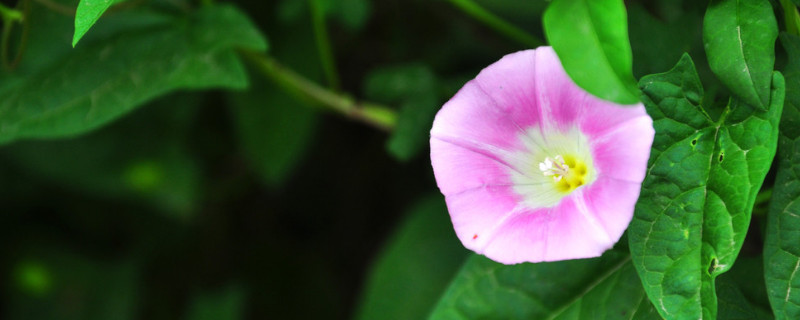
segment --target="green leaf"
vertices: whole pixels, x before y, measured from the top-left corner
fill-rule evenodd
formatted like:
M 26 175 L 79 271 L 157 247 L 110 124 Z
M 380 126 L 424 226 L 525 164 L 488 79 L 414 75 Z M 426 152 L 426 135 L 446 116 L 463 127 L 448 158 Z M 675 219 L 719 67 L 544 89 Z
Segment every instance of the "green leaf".
M 630 38 L 633 56 L 633 71 L 635 76 L 641 76 L 649 74 L 665 72 L 673 67 L 673 63 L 681 57 L 683 53 L 689 51 L 694 40 L 700 38 L 700 18 L 693 12 L 685 12 L 677 20 L 666 23 L 653 16 L 640 3 L 631 3 L 628 7 L 629 24 L 636 27 L 630 28 Z
M 107 38 L 89 43 L 77 49 L 50 59 L 51 63 L 26 74 L 0 74 L 0 96 L 4 97 L 0 104 L 0 144 L 23 138 L 52 138 L 76 135 L 98 127 L 115 119 L 155 97 L 177 89 L 197 89 L 213 87 L 242 88 L 247 85 L 246 75 L 234 49 L 240 47 L 262 50 L 266 48 L 264 40 L 244 15 L 232 6 L 203 7 L 189 17 L 175 17 L 142 30 L 136 28 L 109 34 Z M 141 13 L 146 19 L 153 14 Z
M 769 0 L 713 0 L 709 6 L 703 21 L 703 41 L 710 67 L 720 80 L 741 100 L 764 111 L 770 103 L 770 91 L 774 61 L 774 45 L 778 34 L 777 23 Z
M 245 299 L 245 293 L 241 287 L 236 285 L 231 286 L 212 292 L 204 292 L 194 297 L 189 305 L 186 320 L 194 320 L 243 319 Z
M 763 260 L 761 255 L 755 256 L 748 256 L 745 250 L 737 259 L 733 267 L 727 272 L 721 275 L 716 280 L 720 282 L 725 281 L 737 287 L 744 297 L 757 312 L 769 314 L 770 306 L 765 281 L 760 281 L 764 274 Z M 763 227 L 753 223 L 750 227 Z M 718 295 L 721 289 L 718 285 L 717 290 Z
M 755 198 L 773 159 L 777 142 L 777 129 L 783 104 L 784 84 L 782 76 L 776 72 L 773 77 L 772 104 L 764 113 L 732 98 L 718 120 L 711 119 L 701 105 L 703 90 L 692 60 L 685 54 L 678 64 L 669 72 L 644 77 L 640 82 L 645 106 L 653 120 L 656 133 L 640 198 L 628 230 L 632 257 L 648 295 L 663 317 L 668 318 L 714 319 L 717 311 L 713 279 L 733 266 L 747 231 Z
M 365 83 L 365 95 L 370 99 L 390 104 L 401 105 L 396 126 L 387 142 L 387 149 L 393 156 L 402 161 L 410 160 L 428 145 L 430 128 L 436 113 L 441 106 L 438 100 L 438 80 L 429 67 L 417 64 L 409 64 L 400 66 L 388 67 L 375 70 L 367 76 Z
M 628 36 L 627 18 L 623 0 L 596 1 L 592 0 L 554 0 L 546 10 L 543 18 L 547 40 L 558 55 L 567 73 L 577 85 L 595 96 L 621 104 L 633 104 L 639 102 L 639 91 L 632 73 L 632 54 Z
M 405 220 L 390 239 L 372 268 L 363 291 L 356 319 L 424 319 L 446 288 L 449 281 L 467 257 L 467 251 L 463 248 L 453 232 L 445 204 L 440 195 L 427 198 L 413 206 L 406 214 Z
M 73 48 L 83 36 L 96 22 L 105 11 L 112 5 L 122 2 L 127 0 L 80 0 L 75 15 L 75 30 L 72 42 Z
M 474 254 L 466 263 L 434 310 L 431 319 L 634 319 L 659 319 L 658 314 L 647 299 L 627 253 L 614 250 L 606 252 L 601 258 L 531 264 L 503 265 Z
M 785 67 L 786 81 L 786 99 L 781 121 L 778 154 L 779 163 L 768 218 L 764 252 L 765 277 L 771 305 L 777 319 L 800 319 L 800 273 L 796 272 L 800 269 L 800 218 L 800 173 L 800 58 L 800 37 L 782 33 L 781 42 L 789 55 L 789 64 Z
M 232 116 L 236 130 L 238 146 L 250 165 L 260 176 L 262 182 L 271 187 L 275 187 L 287 180 L 307 150 L 312 144 L 319 117 L 313 104 L 301 99 L 282 89 L 280 83 L 269 81 L 262 75 L 255 75 L 250 90 L 243 92 L 232 92 L 228 94 Z M 310 15 L 305 15 L 287 25 L 274 26 L 270 29 L 276 34 L 271 40 L 274 45 L 271 55 L 287 67 L 310 80 L 315 81 L 324 80 L 323 71 L 316 49 L 316 45 Z M 289 1 L 289 2 L 307 5 L 307 1 Z M 307 14 L 309 8 L 303 7 Z
M 114 124 L 75 139 L 52 141 L 24 141 L 13 144 L 0 150 L 0 156 L 10 161 L 17 170 L 21 170 L 50 183 L 72 190 L 102 198 L 118 200 L 131 204 L 147 204 L 174 218 L 187 219 L 194 212 L 199 201 L 201 176 L 198 163 L 185 148 L 192 118 L 202 97 L 197 95 L 180 94 L 166 97 L 156 101 Z
M 256 169 L 265 183 L 271 186 L 276 186 L 282 183 L 290 174 L 293 168 L 311 144 L 317 119 L 315 110 L 298 102 L 295 98 L 273 85 L 256 80 L 249 91 L 241 93 L 230 94 L 230 104 L 240 145 L 252 167 Z

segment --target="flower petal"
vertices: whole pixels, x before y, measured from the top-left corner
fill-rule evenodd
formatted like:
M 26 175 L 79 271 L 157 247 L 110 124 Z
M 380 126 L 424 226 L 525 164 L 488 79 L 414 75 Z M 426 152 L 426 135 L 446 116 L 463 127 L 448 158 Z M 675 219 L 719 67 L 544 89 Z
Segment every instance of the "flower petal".
M 495 229 L 502 224 L 504 220 L 513 215 L 518 201 L 517 197 L 509 186 L 490 186 L 485 186 L 446 196 L 446 202 L 456 234 L 466 248 L 480 253 L 487 242 L 491 240 L 496 233 Z
M 476 146 L 466 145 L 458 141 L 452 141 L 442 138 L 431 137 L 431 159 L 437 184 L 441 192 L 446 196 L 489 185 L 510 185 L 511 181 L 508 176 L 509 166 L 504 160 L 491 152 L 483 150 Z
M 632 119 L 619 125 L 612 130 L 606 132 L 600 137 L 591 137 L 590 142 L 595 166 L 600 176 L 607 175 L 616 179 L 639 183 L 644 179 L 646 173 L 650 150 L 655 132 L 653 128 L 651 118 L 647 116 L 640 116 Z
M 600 135 L 607 130 L 636 117 L 647 116 L 644 106 L 640 103 L 635 106 L 621 106 L 612 102 L 603 100 L 588 93 L 576 85 L 565 72 L 556 53 L 549 47 L 541 47 L 536 50 L 536 71 L 537 103 L 541 109 L 541 121 L 564 129 L 578 124 L 581 131 L 592 136 Z
M 601 177 L 596 181 L 583 192 L 583 197 L 589 211 L 595 214 L 595 217 L 608 233 L 612 240 L 616 242 L 625 230 L 632 218 L 635 206 L 639 196 L 641 188 L 641 183 L 629 182 L 606 177 Z
M 494 233 L 494 237 L 482 252 L 491 259 L 506 264 L 511 264 L 525 262 L 536 262 L 586 258 L 599 256 L 606 250 L 612 247 L 618 238 L 612 239 L 607 231 L 599 222 L 591 208 L 587 207 L 577 192 L 572 195 L 563 199 L 558 206 L 547 209 L 530 210 L 510 217 Z
M 431 132 L 432 137 L 445 137 L 454 138 L 491 145 L 508 150 L 519 148 L 519 137 L 524 133 L 524 129 L 538 124 L 540 114 L 533 93 L 535 89 L 534 76 L 534 61 L 532 52 L 522 51 L 505 56 L 499 61 L 482 70 L 476 79 L 470 81 L 450 100 L 442 108 L 437 114 Z

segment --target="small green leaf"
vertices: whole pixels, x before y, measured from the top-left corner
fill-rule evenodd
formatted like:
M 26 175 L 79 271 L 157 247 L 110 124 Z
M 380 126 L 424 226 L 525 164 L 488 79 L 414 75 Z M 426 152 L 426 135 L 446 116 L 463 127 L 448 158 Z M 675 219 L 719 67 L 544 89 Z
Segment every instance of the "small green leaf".
M 347 28 L 355 31 L 363 29 L 369 17 L 372 3 L 367 0 L 326 0 L 327 4 L 327 8 L 326 13 L 343 24 Z
M 766 282 L 772 309 L 777 319 L 800 319 L 800 245 L 800 185 L 800 58 L 800 37 L 782 33 L 781 42 L 789 55 L 789 64 L 785 67 L 786 83 L 786 98 L 781 122 L 778 155 L 779 163 L 768 218 L 764 250 L 764 265 Z
M 597 1 L 593 0 L 554 0 L 546 10 L 543 18 L 547 39 L 558 55 L 567 73 L 577 85 L 595 96 L 621 104 L 633 104 L 639 102 L 639 91 L 632 73 L 632 54 L 628 36 L 628 30 L 625 6 L 622 0 Z
M 365 94 L 370 99 L 391 104 L 399 105 L 400 109 L 396 126 L 387 142 L 387 150 L 399 160 L 406 161 L 412 158 L 428 145 L 429 131 L 436 113 L 440 107 L 437 91 L 439 83 L 432 71 L 426 66 L 414 64 L 379 69 L 372 72 L 365 82 Z
M 453 232 L 445 204 L 440 195 L 427 198 L 413 206 L 406 214 L 406 219 L 391 238 L 373 266 L 365 285 L 356 319 L 424 319 L 446 288 L 447 284 L 467 257 L 467 251 L 463 248 Z
M 252 166 L 261 176 L 264 182 L 272 187 L 280 184 L 291 174 L 292 170 L 311 143 L 313 138 L 317 121 L 316 111 L 300 102 L 290 95 L 271 84 L 267 84 L 259 80 L 255 80 L 249 91 L 240 93 L 234 93 L 230 94 L 231 108 L 240 146 Z
M 51 138 L 72 136 L 94 129 L 115 119 L 155 97 L 177 89 L 199 89 L 212 87 L 243 88 L 247 85 L 247 77 L 234 48 L 241 47 L 259 50 L 266 49 L 266 42 L 245 15 L 232 6 L 216 6 L 202 8 L 188 18 L 179 16 L 149 26 L 145 32 L 134 28 L 110 34 L 105 39 L 87 43 L 82 47 L 51 59 L 49 64 L 35 70 L 28 70 L 29 74 L 0 74 L 0 138 L 0 144 L 23 138 Z M 153 13 L 141 13 L 146 20 Z M 37 43 L 30 43 L 33 48 L 41 45 Z
M 709 6 L 703 21 L 703 37 L 704 45 L 711 70 L 717 75 L 718 79 L 728 87 L 732 93 L 745 102 L 763 111 L 770 103 L 770 91 L 774 61 L 774 45 L 778 34 L 777 23 L 769 0 L 713 0 Z
M 732 98 L 718 120 L 711 119 L 700 104 L 703 99 L 703 90 L 692 61 L 686 54 L 670 72 L 643 77 L 640 82 L 645 106 L 653 120 L 656 132 L 647 172 L 633 219 L 628 230 L 632 257 L 650 299 L 664 318 L 714 319 L 717 311 L 714 278 L 732 266 L 741 247 L 748 228 L 754 201 L 773 159 L 777 142 L 777 129 L 783 104 L 784 84 L 782 76 L 776 72 L 773 76 L 773 87 L 770 107 L 762 112 Z
M 72 42 L 73 48 L 83 36 L 96 22 L 100 17 L 110 6 L 128 0 L 80 0 L 75 15 L 75 30 Z
M 243 319 L 245 299 L 246 298 L 244 290 L 239 285 L 231 285 L 218 291 L 208 292 L 204 292 L 194 297 L 189 305 L 186 320 L 194 320 Z
M 658 314 L 647 299 L 627 253 L 614 250 L 606 252 L 601 258 L 531 264 L 503 265 L 474 254 L 466 263 L 434 310 L 431 319 L 659 319 Z
M 39 297 L 45 296 L 51 293 L 53 286 L 52 274 L 48 267 L 39 261 L 24 261 L 17 265 L 14 272 L 14 276 L 18 289 L 24 294 Z

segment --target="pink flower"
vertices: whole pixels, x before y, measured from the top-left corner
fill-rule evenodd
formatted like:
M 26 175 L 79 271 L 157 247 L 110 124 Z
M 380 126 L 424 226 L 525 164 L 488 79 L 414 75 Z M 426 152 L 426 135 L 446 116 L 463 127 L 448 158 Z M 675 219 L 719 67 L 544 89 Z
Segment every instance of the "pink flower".
M 456 233 L 465 247 L 504 264 L 598 257 L 618 241 L 631 219 L 645 174 L 654 132 L 652 121 L 641 104 L 624 107 L 592 96 L 575 85 L 564 71 L 557 56 L 549 46 L 510 54 L 481 71 L 475 79 L 468 82 L 437 114 L 431 130 L 431 160 L 438 186 L 445 197 Z

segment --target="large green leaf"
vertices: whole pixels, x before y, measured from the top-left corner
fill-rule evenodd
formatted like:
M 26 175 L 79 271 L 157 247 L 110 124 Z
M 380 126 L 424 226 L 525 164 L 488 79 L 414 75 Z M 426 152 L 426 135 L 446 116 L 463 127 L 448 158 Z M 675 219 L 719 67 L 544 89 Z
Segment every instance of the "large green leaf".
M 214 6 L 201 9 L 187 17 L 176 16 L 150 25 L 146 28 L 123 28 L 101 40 L 87 42 L 85 46 L 48 59 L 49 63 L 34 70 L 24 69 L 16 74 L 0 74 L 0 140 L 0 144 L 23 138 L 50 138 L 76 135 L 100 126 L 126 113 L 150 99 L 176 89 L 217 87 L 242 88 L 247 85 L 246 75 L 234 49 L 240 47 L 262 50 L 266 48 L 265 41 L 243 13 L 231 6 Z M 32 38 L 33 53 L 42 46 L 35 42 L 48 41 L 47 37 Z M 142 20 L 150 20 L 154 13 L 141 12 Z
M 372 268 L 364 289 L 356 319 L 422 319 L 429 314 L 437 299 L 445 290 L 449 281 L 467 257 L 467 251 L 463 248 L 453 232 L 445 204 L 440 195 L 427 198 L 412 207 L 407 213 L 406 219 L 399 227 Z
M 800 257 L 800 195 L 800 58 L 800 37 L 782 33 L 781 42 L 789 55 L 789 64 L 785 67 L 786 83 L 786 99 L 781 122 L 778 154 L 779 165 L 769 212 L 764 250 L 764 261 L 765 275 L 771 306 L 777 319 L 796 319 L 800 318 Z
M 701 105 L 703 90 L 692 60 L 686 54 L 670 72 L 643 77 L 640 83 L 647 112 L 653 117 L 656 134 L 640 199 L 628 230 L 632 257 L 650 299 L 664 318 L 689 319 L 715 319 L 717 309 L 713 278 L 732 267 L 747 231 L 755 198 L 773 159 L 777 142 L 778 123 L 783 104 L 784 84 L 782 76 L 776 72 L 773 77 L 772 105 L 763 113 L 733 98 L 717 120 L 711 119 Z
M 601 258 L 531 264 L 503 265 L 492 261 L 482 256 L 474 255 L 467 262 L 433 312 L 431 319 L 638 319 L 659 319 L 658 314 L 647 299 L 627 253 L 615 250 L 606 252 Z
M 689 51 L 696 38 L 700 39 L 700 16 L 691 12 L 685 12 L 677 20 L 667 23 L 654 16 L 639 3 L 631 3 L 628 7 L 629 24 L 636 27 L 630 28 L 630 38 L 633 57 L 633 68 L 634 76 L 641 76 L 649 74 L 665 72 L 673 67 L 673 63 L 681 57 L 683 53 Z
M 739 255 L 733 267 L 727 272 L 717 278 L 718 283 L 727 282 L 737 287 L 744 297 L 757 312 L 762 313 L 769 314 L 770 306 L 765 282 L 760 280 L 764 276 L 763 260 L 761 255 L 753 256 L 748 255 L 745 249 L 743 253 Z M 717 285 L 717 295 L 724 289 Z M 753 223 L 750 227 L 763 227 Z M 724 306 L 720 306 L 721 311 Z
M 593 0 L 554 0 L 546 10 L 543 18 L 547 40 L 558 55 L 567 73 L 577 85 L 595 96 L 621 104 L 633 104 L 639 102 L 639 91 L 632 73 L 632 54 L 628 36 L 628 30 L 625 6 L 622 0 L 597 1 Z
M 83 36 L 96 22 L 105 11 L 112 5 L 127 0 L 81 0 L 78 5 L 75 16 L 75 30 L 72 42 L 73 48 Z
M 703 33 L 704 43 L 710 67 L 717 76 L 734 94 L 745 102 L 763 111 L 770 103 L 770 87 L 774 62 L 774 45 L 778 34 L 777 23 L 769 0 L 714 0 L 709 6 L 704 19 Z

